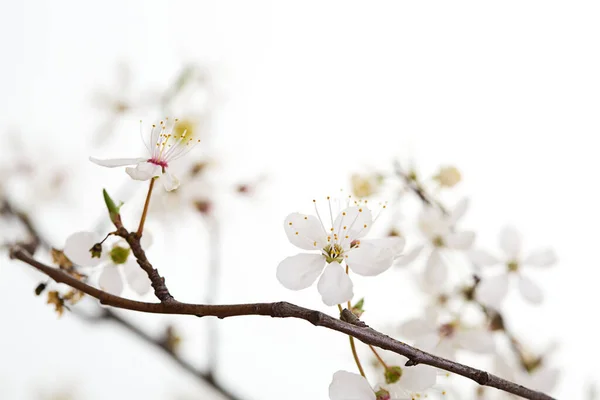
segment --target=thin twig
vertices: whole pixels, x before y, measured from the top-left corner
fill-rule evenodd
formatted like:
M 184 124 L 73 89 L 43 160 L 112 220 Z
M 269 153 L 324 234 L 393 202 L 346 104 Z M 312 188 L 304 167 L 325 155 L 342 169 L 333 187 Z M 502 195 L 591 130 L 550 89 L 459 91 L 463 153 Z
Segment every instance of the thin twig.
M 99 300 L 102 304 L 124 309 L 150 313 L 167 314 L 194 315 L 199 317 L 210 316 L 221 318 L 252 315 L 269 316 L 276 318 L 295 318 L 305 320 L 316 326 L 320 326 L 352 336 L 366 344 L 375 346 L 408 357 L 407 365 L 425 364 L 445 370 L 468 378 L 483 386 L 493 387 L 531 400 L 552 400 L 553 398 L 545 394 L 506 380 L 484 371 L 430 354 L 394 339 L 369 327 L 360 327 L 317 311 L 308 309 L 285 302 L 223 305 L 212 305 L 192 304 L 177 302 L 148 303 L 131 300 L 110 294 L 76 279 L 58 269 L 46 265 L 36 260 L 24 249 L 17 246 L 10 251 L 11 258 L 18 259 L 39 270 L 58 282 L 66 284 L 87 294 Z

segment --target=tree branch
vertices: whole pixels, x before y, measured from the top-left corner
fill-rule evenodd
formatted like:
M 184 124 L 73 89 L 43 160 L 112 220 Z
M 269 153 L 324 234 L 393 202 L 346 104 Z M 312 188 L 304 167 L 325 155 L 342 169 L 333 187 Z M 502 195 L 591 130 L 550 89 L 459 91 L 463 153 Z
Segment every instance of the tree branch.
M 12 217 L 18 220 L 25 228 L 30 237 L 30 240 L 17 244 L 30 254 L 34 254 L 41 244 L 51 249 L 49 242 L 44 239 L 29 216 L 24 212 L 17 210 L 7 198 L 0 198 L 0 215 Z M 230 400 L 242 400 L 241 398 L 231 393 L 218 382 L 210 375 L 204 374 L 186 361 L 173 352 L 167 352 L 168 356 L 183 369 L 191 374 L 201 382 L 207 385 L 226 398 Z M 109 310 L 104 311 L 108 313 L 98 317 L 83 316 L 82 314 L 75 313 L 73 314 L 90 322 L 101 320 L 109 320 L 116 324 L 121 326 L 137 336 L 145 342 L 160 348 L 165 348 L 161 344 L 146 333 L 132 324 L 124 318 Z
M 221 319 L 226 317 L 255 315 L 268 316 L 275 318 L 295 318 L 305 320 L 316 326 L 320 326 L 352 336 L 366 344 L 375 346 L 404 356 L 408 358 L 407 366 L 422 364 L 433 366 L 468 378 L 483 386 L 493 387 L 531 400 L 553 400 L 553 398 L 543 393 L 532 390 L 484 371 L 436 356 L 415 348 L 368 327 L 354 324 L 337 319 L 318 311 L 308 309 L 285 302 L 246 304 L 220 305 L 207 305 L 173 302 L 149 303 L 136 301 L 112 295 L 80 281 L 58 269 L 46 265 L 36 260 L 23 248 L 16 246 L 11 249 L 10 254 L 11 258 L 20 260 L 46 274 L 57 282 L 66 284 L 87 294 L 99 300 L 102 304 L 140 312 L 164 314 L 194 315 L 199 317 L 214 316 Z

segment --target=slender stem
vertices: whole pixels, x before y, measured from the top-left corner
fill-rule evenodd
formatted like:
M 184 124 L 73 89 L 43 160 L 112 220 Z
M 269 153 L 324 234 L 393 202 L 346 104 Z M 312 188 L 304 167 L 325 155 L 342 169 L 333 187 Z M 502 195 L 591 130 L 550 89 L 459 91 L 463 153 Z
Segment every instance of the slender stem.
M 360 373 L 363 377 L 367 377 L 364 371 L 357 353 L 355 344 L 353 336 L 349 336 L 349 340 L 353 356 Z
M 137 235 L 141 237 L 143 230 L 147 214 L 154 185 L 155 179 L 157 178 L 152 178 L 150 181 L 149 187 L 142 214 L 137 232 Z
M 388 366 L 378 353 L 375 348 L 371 345 L 369 345 L 369 347 L 372 351 L 377 359 L 382 365 L 387 371 L 389 368 Z

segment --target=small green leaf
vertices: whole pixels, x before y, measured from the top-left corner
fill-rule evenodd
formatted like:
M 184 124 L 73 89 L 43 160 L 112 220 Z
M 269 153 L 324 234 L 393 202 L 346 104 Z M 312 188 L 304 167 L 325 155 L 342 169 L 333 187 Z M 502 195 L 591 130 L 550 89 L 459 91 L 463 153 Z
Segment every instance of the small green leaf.
M 363 305 L 364 307 L 364 298 L 361 298 L 356 304 L 352 306 L 351 312 L 358 317 L 362 317 L 361 316 L 364 312 Z
M 103 194 L 104 200 L 108 210 L 110 219 L 114 223 L 120 222 L 120 207 L 124 204 L 121 202 L 118 207 L 110 196 L 106 190 L 107 189 L 103 189 Z

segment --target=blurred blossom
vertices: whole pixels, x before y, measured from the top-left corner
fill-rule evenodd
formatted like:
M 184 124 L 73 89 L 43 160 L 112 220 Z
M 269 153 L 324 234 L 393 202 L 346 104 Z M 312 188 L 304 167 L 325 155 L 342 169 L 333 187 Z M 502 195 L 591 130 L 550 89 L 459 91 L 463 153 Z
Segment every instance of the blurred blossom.
M 459 170 L 455 167 L 451 166 L 442 167 L 439 172 L 434 178 L 442 187 L 451 188 L 458 184 L 461 180 L 461 175 Z
M 425 279 L 429 285 L 440 285 L 446 282 L 448 278 L 449 269 L 443 256 L 445 251 L 454 250 L 462 251 L 467 250 L 471 247 L 475 237 L 475 233 L 471 231 L 463 231 L 457 230 L 456 226 L 458 222 L 466 212 L 468 205 L 467 199 L 463 199 L 447 214 L 437 208 L 431 207 L 425 207 L 419 217 L 419 228 L 426 239 L 425 246 L 428 248 L 429 254 L 426 264 L 424 274 Z M 416 258 L 424 247 L 418 246 L 410 251 L 408 259 L 411 261 Z M 405 265 L 408 261 L 400 261 L 401 265 Z
M 414 345 L 418 348 L 431 352 L 439 356 L 454 360 L 456 359 L 456 352 L 461 349 L 481 354 L 489 354 L 495 351 L 495 341 L 492 333 L 483 326 L 470 326 L 464 323 L 458 318 L 451 319 L 444 322 L 440 322 L 436 313 L 428 310 L 424 317 L 410 319 L 401 325 L 400 331 L 403 336 L 414 341 Z
M 544 362 L 528 370 L 517 363 L 512 362 L 501 356 L 497 355 L 494 359 L 494 373 L 504 378 L 515 382 L 530 388 L 546 393 L 551 393 L 558 382 L 560 371 L 556 368 L 547 366 Z M 505 393 L 501 393 L 501 398 L 518 398 Z
M 113 295 L 120 295 L 124 287 L 124 279 L 138 295 L 145 295 L 150 289 L 151 283 L 147 275 L 132 255 L 128 244 L 123 240 L 117 240 L 107 252 L 104 244 L 99 243 L 103 240 L 98 234 L 91 232 L 76 232 L 68 237 L 65 244 L 64 253 L 72 262 L 82 267 L 102 267 L 98 280 L 99 287 Z M 140 242 L 145 250 L 150 246 L 152 241 L 150 233 L 145 231 Z M 92 254 L 91 248 L 97 248 L 97 254 Z
M 351 182 L 352 192 L 353 196 L 357 198 L 367 198 L 372 196 L 378 193 L 383 183 L 384 179 L 382 175 L 372 173 L 370 174 L 353 174 L 351 178 Z
M 504 254 L 498 258 L 494 255 L 484 250 L 478 249 L 470 252 L 469 257 L 476 266 L 489 267 L 502 263 L 506 268 L 504 272 L 496 275 L 482 277 L 475 294 L 478 301 L 487 306 L 498 309 L 501 305 L 508 292 L 511 277 L 517 278 L 519 291 L 524 298 L 532 303 L 537 304 L 541 303 L 543 299 L 542 291 L 534 281 L 522 273 L 523 268 L 535 267 L 542 268 L 554 265 L 557 261 L 556 253 L 550 249 L 535 250 L 524 256 L 522 249 L 522 241 L 519 232 L 511 227 L 505 227 L 500 233 L 500 247 Z
M 345 262 L 346 266 L 354 273 L 365 276 L 375 276 L 387 270 L 404 247 L 404 239 L 397 237 L 391 237 L 379 239 L 362 239 L 368 234 L 374 221 L 370 210 L 366 204 L 357 202 L 340 211 L 334 221 L 330 198 L 328 197 L 330 222 L 326 225 L 322 220 L 315 201 L 316 216 L 292 213 L 285 219 L 284 229 L 290 242 L 301 249 L 317 251 L 314 253 L 301 253 L 284 259 L 277 268 L 277 278 L 284 287 L 293 290 L 307 289 L 320 276 L 317 288 L 325 304 L 331 306 L 352 300 L 353 294 L 353 283 L 341 264 Z
M 337 371 L 334 375 L 331 383 L 329 387 L 329 396 L 330 400 L 379 400 L 367 380 L 360 375 L 345 371 Z

